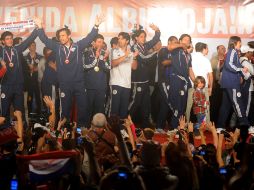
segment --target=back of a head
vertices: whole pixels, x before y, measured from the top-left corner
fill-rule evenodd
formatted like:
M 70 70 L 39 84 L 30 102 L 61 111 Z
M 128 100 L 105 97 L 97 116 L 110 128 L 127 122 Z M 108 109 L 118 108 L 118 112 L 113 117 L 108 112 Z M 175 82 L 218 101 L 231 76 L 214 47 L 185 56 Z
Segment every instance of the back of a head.
M 241 38 L 238 36 L 231 36 L 229 39 L 228 45 L 228 49 L 234 49 L 236 44 L 237 44 L 238 41 L 241 41 Z
M 207 48 L 207 44 L 201 42 L 198 42 L 197 44 L 196 42 L 195 49 L 196 52 L 201 52 L 205 49 Z
M 154 136 L 154 131 L 153 130 L 149 128 L 145 128 L 143 131 L 145 139 L 148 140 L 152 140 Z
M 100 186 L 99 190 L 129 190 L 133 189 L 138 190 L 144 190 L 145 188 L 143 182 L 143 181 L 139 175 L 132 171 L 131 171 L 126 167 L 120 167 L 112 171 L 107 174 L 101 179 Z
M 160 144 L 155 142 L 156 141 L 149 140 L 144 142 L 142 147 L 141 150 L 141 157 L 142 165 L 146 167 L 155 167 L 160 165 L 161 153 L 161 148 Z
M 105 115 L 102 113 L 98 113 L 94 115 L 92 121 L 93 128 L 94 127 L 101 128 L 106 126 L 107 125 L 107 121 Z
M 110 41 L 111 48 L 113 48 L 113 46 L 118 44 L 118 37 L 113 37 Z

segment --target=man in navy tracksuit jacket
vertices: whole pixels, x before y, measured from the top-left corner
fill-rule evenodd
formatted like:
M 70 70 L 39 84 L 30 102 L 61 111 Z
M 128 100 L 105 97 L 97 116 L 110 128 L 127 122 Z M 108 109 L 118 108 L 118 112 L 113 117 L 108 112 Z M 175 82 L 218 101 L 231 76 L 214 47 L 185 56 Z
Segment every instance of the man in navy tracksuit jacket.
M 225 63 L 224 64 L 222 72 L 221 84 L 221 88 L 223 88 L 223 92 L 222 105 L 221 105 L 219 117 L 217 127 L 220 128 L 224 128 L 229 115 L 231 110 L 231 106 L 233 105 L 234 110 L 236 114 L 240 125 L 249 125 L 248 119 L 247 119 L 246 115 L 246 111 L 244 108 L 241 91 L 241 82 L 243 75 L 242 71 L 243 72 L 245 72 L 246 67 L 244 69 L 239 60 L 238 51 L 239 50 L 235 49 L 232 48 L 228 50 Z
M 107 86 L 107 74 L 108 74 L 111 67 L 107 57 L 108 54 L 103 50 L 101 45 L 103 45 L 104 39 L 103 35 L 98 34 L 96 38 L 94 40 L 94 46 L 87 49 L 86 50 L 83 57 L 84 59 L 83 63 L 84 71 L 85 86 L 87 94 L 87 119 L 88 117 L 90 122 L 92 117 L 92 116 L 97 113 L 104 113 L 105 111 L 105 101 Z
M 69 29 L 65 28 L 58 30 L 57 35 L 58 39 L 60 43 L 54 41 L 48 38 L 45 34 L 44 30 L 42 29 L 42 25 L 41 21 L 37 20 L 36 23 L 40 29 L 38 31 L 38 35 L 41 40 L 48 48 L 52 50 L 56 53 L 57 73 L 59 83 L 60 91 L 61 106 L 62 110 L 61 114 L 61 118 L 65 118 L 69 121 L 71 113 L 71 107 L 73 98 L 75 95 L 77 105 L 78 117 L 77 122 L 79 127 L 88 127 L 88 118 L 86 118 L 86 109 L 87 111 L 86 102 L 86 92 L 84 82 L 84 76 L 82 60 L 82 52 L 85 48 L 89 46 L 98 33 L 98 29 L 99 25 L 102 21 L 101 17 L 96 17 L 96 23 L 91 32 L 86 37 L 79 41 L 75 43 L 72 42 L 71 37 L 71 33 Z
M 8 124 L 9 123 L 10 115 L 10 105 L 13 104 L 15 110 L 23 111 L 24 109 L 23 85 L 24 82 L 22 66 L 21 64 L 19 55 L 21 55 L 24 50 L 26 50 L 29 45 L 34 41 L 37 36 L 37 29 L 34 29 L 30 36 L 19 45 L 13 46 L 13 34 L 8 31 L 2 33 L 1 38 L 2 42 L 4 43 L 4 47 L 1 47 L 0 52 L 0 57 L 5 61 L 7 70 L 5 74 L 1 79 L 1 89 L 0 87 L 1 95 L 1 115 L 6 118 Z
M 151 63 L 150 61 L 157 52 L 149 53 L 148 51 L 154 47 L 160 40 L 160 33 L 159 28 L 154 25 L 153 24 L 152 28 L 155 32 L 153 39 L 149 41 L 142 44 L 141 44 L 137 42 L 132 48 L 133 51 L 137 51 L 140 53 L 137 57 L 137 63 L 138 61 L 137 69 L 132 72 L 132 99 L 129 106 L 129 111 L 131 116 L 135 115 L 137 112 L 139 108 L 142 115 L 142 120 L 143 122 L 142 127 L 144 128 L 148 127 L 149 123 L 150 107 L 151 102 L 150 101 L 149 78 L 149 69 L 148 65 Z M 138 34 L 136 38 L 138 38 L 143 35 L 147 36 L 145 32 L 142 32 Z
M 176 48 L 171 52 L 172 60 L 170 76 L 169 85 L 169 91 L 168 95 L 169 99 L 168 98 L 170 108 L 172 112 L 171 127 L 176 128 L 178 127 L 179 119 L 181 115 L 182 117 L 185 113 L 187 102 L 188 90 L 191 86 L 191 84 L 189 78 L 189 67 L 191 67 L 191 63 L 190 59 L 189 61 L 185 52 L 182 48 Z
M 165 127 L 165 123 L 169 114 L 170 108 L 168 105 L 169 88 L 170 88 L 169 84 L 169 80 L 171 69 L 170 65 L 172 62 L 171 53 L 168 49 L 167 47 L 162 47 L 158 54 L 158 82 L 160 97 L 160 102 L 159 111 L 156 124 L 156 128 L 160 129 L 164 129 Z M 167 41 L 170 42 L 170 41 L 171 40 Z

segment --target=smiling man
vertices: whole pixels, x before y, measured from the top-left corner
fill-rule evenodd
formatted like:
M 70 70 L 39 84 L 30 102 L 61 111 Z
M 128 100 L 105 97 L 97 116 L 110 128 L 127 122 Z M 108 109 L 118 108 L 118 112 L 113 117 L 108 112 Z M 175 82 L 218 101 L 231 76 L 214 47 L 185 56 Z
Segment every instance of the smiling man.
M 60 90 L 61 109 L 61 118 L 65 118 L 70 119 L 71 112 L 71 108 L 73 97 L 76 97 L 78 116 L 78 127 L 84 127 L 88 125 L 88 119 L 86 116 L 86 108 L 87 110 L 86 101 L 86 92 L 84 82 L 84 76 L 82 58 L 82 52 L 85 48 L 89 47 L 91 43 L 98 34 L 98 28 L 102 21 L 103 21 L 102 16 L 97 16 L 96 19 L 95 24 L 91 32 L 84 38 L 75 43 L 71 40 L 71 33 L 70 29 L 66 27 L 58 30 L 56 33 L 56 37 L 57 37 L 60 43 L 54 41 L 48 38 L 42 28 L 42 22 L 40 19 L 36 19 L 35 22 L 39 29 L 38 31 L 38 35 L 41 40 L 48 48 L 53 50 L 56 54 L 57 71 Z

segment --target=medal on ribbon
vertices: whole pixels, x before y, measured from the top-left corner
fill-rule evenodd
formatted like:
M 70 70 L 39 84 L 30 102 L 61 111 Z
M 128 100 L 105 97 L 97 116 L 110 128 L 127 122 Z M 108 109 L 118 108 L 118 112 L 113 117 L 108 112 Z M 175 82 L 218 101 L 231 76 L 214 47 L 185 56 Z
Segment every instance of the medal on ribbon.
M 9 61 L 9 66 L 11 69 L 14 65 L 12 61 L 12 54 L 13 56 L 12 47 L 11 49 L 11 53 L 10 57 L 8 53 L 5 49 L 5 54 L 6 54 Z
M 69 64 L 70 63 L 69 58 L 71 52 L 72 46 L 72 44 L 69 49 L 68 55 L 66 52 L 65 47 L 63 47 L 65 55 L 65 62 L 64 60 L 65 64 Z

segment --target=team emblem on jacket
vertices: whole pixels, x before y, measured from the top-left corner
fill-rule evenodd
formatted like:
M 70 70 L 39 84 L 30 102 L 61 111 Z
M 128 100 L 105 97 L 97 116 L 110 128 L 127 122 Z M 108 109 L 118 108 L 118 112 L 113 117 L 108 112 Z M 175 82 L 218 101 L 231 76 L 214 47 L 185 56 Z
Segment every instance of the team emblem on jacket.
M 239 91 L 237 94 L 237 97 L 241 97 L 241 93 Z
M 38 63 L 39 63 L 39 59 L 36 59 L 35 62 Z
M 113 95 L 116 95 L 117 94 L 117 90 L 113 90 Z
M 141 87 L 137 87 L 137 91 L 140 92 L 141 92 L 142 88 Z
M 65 97 L 65 93 L 63 92 L 62 91 L 60 95 L 63 99 Z
M 3 99 L 7 96 L 3 93 L 1 95 L 2 100 Z
M 181 97 L 182 96 L 184 95 L 184 91 L 182 89 L 180 92 Z

